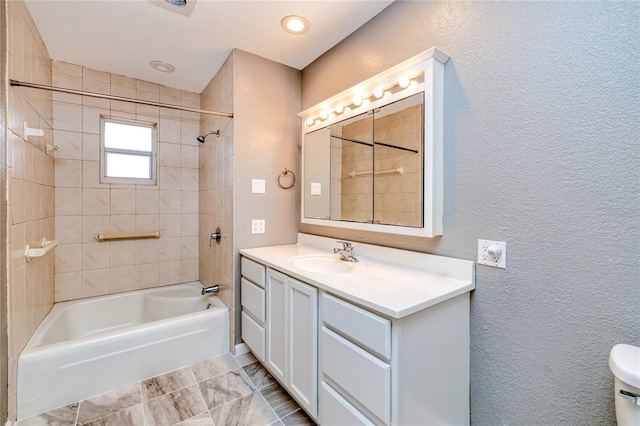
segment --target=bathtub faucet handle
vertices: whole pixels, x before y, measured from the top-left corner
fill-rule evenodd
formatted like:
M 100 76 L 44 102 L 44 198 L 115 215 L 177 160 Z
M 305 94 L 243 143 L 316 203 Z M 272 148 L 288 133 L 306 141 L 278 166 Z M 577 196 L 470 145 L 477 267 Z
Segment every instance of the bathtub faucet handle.
M 219 285 L 212 285 L 214 286 L 207 287 L 203 287 L 201 293 L 203 295 L 217 293 L 219 292 Z
M 215 231 L 215 232 L 210 235 L 209 246 L 210 247 L 212 247 L 212 244 L 214 240 L 215 240 L 217 244 L 220 244 L 221 242 L 221 238 L 222 236 L 221 231 L 219 227 L 217 227 Z

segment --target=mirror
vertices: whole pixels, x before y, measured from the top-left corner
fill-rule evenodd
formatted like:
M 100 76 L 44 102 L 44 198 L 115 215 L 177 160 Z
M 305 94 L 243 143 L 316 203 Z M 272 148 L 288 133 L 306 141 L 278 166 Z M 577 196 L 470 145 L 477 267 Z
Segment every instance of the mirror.
M 304 217 L 309 218 L 413 227 L 423 227 L 422 193 L 423 189 L 423 140 L 424 96 L 422 92 L 355 116 L 307 134 L 304 140 Z
M 306 224 L 423 237 L 435 237 L 443 233 L 443 160 L 444 66 L 450 57 L 435 46 L 315 105 L 298 114 L 303 121 L 302 164 L 303 192 L 302 196 L 301 223 Z

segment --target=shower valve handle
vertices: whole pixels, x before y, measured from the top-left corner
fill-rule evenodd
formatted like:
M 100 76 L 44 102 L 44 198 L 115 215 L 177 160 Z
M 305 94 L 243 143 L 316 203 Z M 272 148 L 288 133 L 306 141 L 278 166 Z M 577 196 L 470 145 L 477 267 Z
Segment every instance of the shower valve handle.
M 219 227 L 217 227 L 215 231 L 215 232 L 210 235 L 209 247 L 213 247 L 212 246 L 214 239 L 218 245 L 219 244 L 221 243 L 221 238 L 222 236 L 221 231 Z

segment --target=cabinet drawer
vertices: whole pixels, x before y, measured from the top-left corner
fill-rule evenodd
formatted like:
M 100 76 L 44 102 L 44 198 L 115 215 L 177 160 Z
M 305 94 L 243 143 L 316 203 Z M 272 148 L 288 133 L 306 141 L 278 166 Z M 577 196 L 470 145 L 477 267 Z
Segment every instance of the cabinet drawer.
M 249 312 L 259 321 L 264 325 L 265 319 L 265 290 L 255 285 L 244 278 L 241 278 L 241 304 L 244 309 Z
M 245 312 L 242 312 L 241 316 L 242 332 L 242 340 L 249 346 L 256 357 L 264 361 L 265 357 L 265 329 Z
M 391 367 L 379 359 L 325 327 L 322 327 L 321 342 L 322 372 L 332 380 L 387 425 L 390 423 L 390 389 Z
M 265 284 L 265 266 L 262 265 L 243 256 L 241 260 L 241 274 L 246 278 L 259 286 L 264 288 Z
M 321 316 L 323 322 L 330 327 L 364 347 L 384 358 L 390 361 L 391 355 L 391 322 L 388 320 L 368 311 L 325 293 L 322 293 Z
M 375 425 L 354 407 L 336 391 L 325 382 L 322 382 L 320 397 L 320 414 L 319 421 L 324 426 L 362 425 L 369 426 Z

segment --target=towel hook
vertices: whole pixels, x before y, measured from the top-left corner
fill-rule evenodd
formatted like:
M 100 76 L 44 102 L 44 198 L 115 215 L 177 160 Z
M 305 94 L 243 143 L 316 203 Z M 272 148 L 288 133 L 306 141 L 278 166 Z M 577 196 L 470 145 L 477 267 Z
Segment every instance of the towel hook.
M 294 172 L 286 168 L 283 168 L 282 172 L 280 174 L 277 179 L 278 183 L 279 186 L 284 189 L 289 189 L 293 187 L 295 183 L 295 176 Z M 283 177 L 285 177 L 290 173 L 292 176 L 291 184 L 287 186 L 283 185 L 282 181 L 281 181 Z

